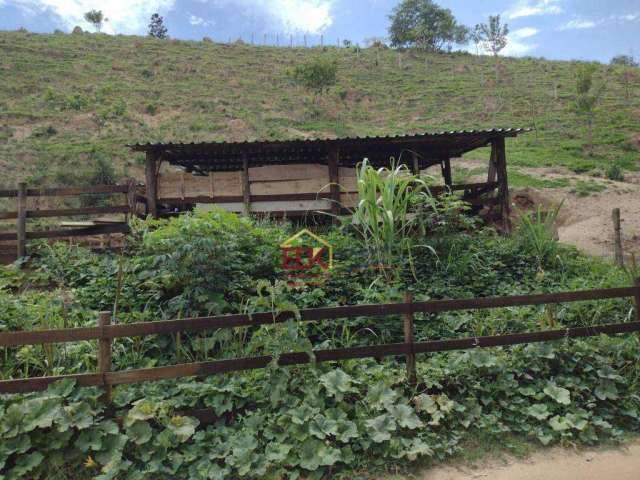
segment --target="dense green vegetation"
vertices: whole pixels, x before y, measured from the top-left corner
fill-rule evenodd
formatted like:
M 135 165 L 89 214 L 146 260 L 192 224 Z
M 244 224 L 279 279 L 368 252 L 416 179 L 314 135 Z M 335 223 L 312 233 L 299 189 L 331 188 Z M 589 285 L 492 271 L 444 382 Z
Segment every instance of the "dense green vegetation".
M 613 162 L 625 169 L 637 168 L 638 139 L 634 137 L 640 129 L 640 77 L 636 67 L 595 65 L 595 83 L 608 83 L 593 117 L 593 151 L 585 149 L 587 125 L 575 112 L 576 75 L 581 63 L 528 58 L 504 58 L 497 64 L 495 58 L 458 53 L 442 54 L 374 48 L 294 49 L 91 34 L 71 35 L 44 35 L 21 32 L 0 32 L 2 84 L 0 88 L 0 164 L 5 174 L 1 182 L 11 186 L 18 177 L 40 184 L 86 183 L 100 154 L 109 157 L 117 167 L 118 175 L 139 174 L 141 159 L 124 146 L 139 141 L 180 141 L 270 139 L 332 136 L 390 134 L 502 126 L 534 126 L 538 131 L 509 142 L 509 165 L 562 165 L 578 171 L 605 171 Z M 305 89 L 296 86 L 286 72 L 315 58 L 333 56 L 338 63 L 337 84 L 318 104 Z M 488 159 L 486 151 L 474 154 Z
M 638 336 L 602 337 L 583 340 L 419 356 L 417 389 L 405 384 L 403 359 L 363 360 L 258 371 L 117 387 L 111 408 L 100 402 L 98 389 L 77 389 L 68 381 L 39 394 L 0 396 L 0 478 L 195 478 L 228 479 L 365 478 L 380 470 L 439 461 L 460 453 L 468 442 L 498 443 L 508 449 L 527 441 L 539 444 L 615 442 L 640 431 Z M 427 54 L 376 49 L 301 50 L 93 35 L 40 35 L 0 32 L 3 80 L 0 90 L 0 161 L 8 183 L 19 177 L 38 183 L 82 183 L 137 172 L 139 161 L 123 145 L 136 140 L 206 140 L 380 134 L 535 123 L 538 132 L 510 142 L 511 166 L 564 165 L 577 171 L 636 168 L 637 146 L 632 137 L 640 125 L 637 77 L 597 65 L 595 76 L 609 83 L 593 116 L 595 128 L 591 155 L 584 148 L 585 126 L 574 112 L 576 63 L 530 59 L 492 59 L 461 54 Z M 98 255 L 79 247 L 41 244 L 26 263 L 0 268 L 0 331 L 93 326 L 99 311 L 110 310 L 121 323 L 243 312 L 296 310 L 310 307 L 398 301 L 410 290 L 417 300 L 515 294 L 629 285 L 627 273 L 553 242 L 542 211 L 509 239 L 458 214 L 464 208 L 454 196 L 439 203 L 405 177 L 376 175 L 365 166 L 360 170 L 362 203 L 353 216 L 321 233 L 335 249 L 335 267 L 324 286 L 290 289 L 280 267 L 280 243 L 298 227 L 237 217 L 220 211 L 195 213 L 168 220 L 136 221 L 123 253 Z M 402 339 L 402 318 L 386 317 L 303 324 L 298 322 L 198 334 L 121 339 L 114 342 L 114 368 L 121 370 L 206 360 L 393 342 Z M 630 300 L 612 300 L 545 307 L 528 307 L 416 316 L 416 340 L 483 335 L 626 321 L 634 314 Z M 0 350 L 0 379 L 95 371 L 96 342 Z M 291 83 L 286 71 L 318 56 L 334 55 L 338 63 L 337 86 L 316 102 Z M 508 174 L 517 185 L 568 186 L 564 181 L 535 178 L 513 169 Z M 193 408 L 211 408 L 221 419 L 211 426 L 175 413 Z M 584 183 L 575 187 L 586 194 L 596 186 Z
M 640 430 L 637 355 L 637 336 L 609 337 L 419 356 L 417 388 L 405 383 L 403 359 L 373 359 L 285 368 L 276 365 L 280 353 L 396 342 L 402 338 L 402 318 L 391 316 L 316 323 L 296 322 L 185 335 L 119 339 L 114 344 L 114 367 L 118 370 L 224 358 L 271 355 L 274 361 L 264 370 L 116 387 L 112 407 L 104 405 L 96 388 L 76 389 L 71 381 L 59 382 L 44 393 L 0 396 L 0 471 L 7 478 L 148 478 L 240 479 L 363 478 L 389 468 L 406 469 L 461 453 L 468 442 L 499 442 L 506 450 L 530 441 L 538 444 L 616 442 Z M 335 266 L 325 284 L 293 289 L 280 268 L 280 243 L 294 231 L 291 225 L 252 220 L 221 211 L 197 212 L 168 220 L 136 222 L 126 249 L 121 255 L 97 255 L 78 247 L 43 245 L 26 265 L 3 268 L 0 280 L 0 331 L 95 325 L 97 311 L 113 310 L 118 323 L 212 314 L 265 311 L 296 311 L 306 307 L 399 301 L 410 290 L 417 300 L 498 295 L 628 285 L 627 273 L 556 244 L 549 229 L 554 217 L 540 214 L 523 224 L 513 238 L 502 237 L 462 216 L 457 198 L 434 202 L 420 182 L 412 189 L 403 168 L 380 173 L 364 164 L 359 171 L 363 199 L 349 220 L 322 233 L 335 249 Z M 635 314 L 628 300 L 609 300 L 565 305 L 416 315 L 416 340 L 451 338 L 625 321 Z M 0 372 L 1 378 L 94 371 L 97 346 L 87 341 L 70 345 L 5 348 Z M 220 419 L 210 426 L 178 413 L 193 408 L 210 408 Z

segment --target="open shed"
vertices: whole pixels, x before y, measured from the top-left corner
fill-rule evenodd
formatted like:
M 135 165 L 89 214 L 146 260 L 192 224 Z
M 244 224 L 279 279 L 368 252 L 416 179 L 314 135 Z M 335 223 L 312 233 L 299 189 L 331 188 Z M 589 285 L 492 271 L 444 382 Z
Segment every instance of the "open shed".
M 146 153 L 146 195 L 147 211 L 155 217 L 162 213 L 162 206 L 214 204 L 231 211 L 293 217 L 316 211 L 339 212 L 341 206 L 353 206 L 357 201 L 355 167 L 366 157 L 374 167 L 389 166 L 392 158 L 406 165 L 415 173 L 436 165 L 440 165 L 444 185 L 433 190 L 436 194 L 447 189 L 463 191 L 463 197 L 473 205 L 495 207 L 508 229 L 509 201 L 505 139 L 527 131 L 521 128 L 454 131 L 401 136 L 367 137 L 273 141 L 187 143 L 152 143 L 131 145 L 132 150 Z M 487 180 L 482 183 L 453 185 L 451 161 L 474 149 L 491 146 Z

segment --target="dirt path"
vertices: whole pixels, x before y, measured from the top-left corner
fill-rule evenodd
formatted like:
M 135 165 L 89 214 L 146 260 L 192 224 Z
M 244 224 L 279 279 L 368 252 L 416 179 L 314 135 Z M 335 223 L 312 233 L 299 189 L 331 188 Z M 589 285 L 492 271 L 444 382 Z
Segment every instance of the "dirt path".
M 613 257 L 613 232 L 612 209 L 621 208 L 622 230 L 625 256 L 629 257 L 632 252 L 640 257 L 640 174 L 633 172 L 625 172 L 625 182 L 614 182 L 606 179 L 576 174 L 564 168 L 528 168 L 514 167 L 520 172 L 536 178 L 549 180 L 566 179 L 571 182 L 571 187 L 555 188 L 511 188 L 512 203 L 527 210 L 535 209 L 540 204 L 546 207 L 564 201 L 558 220 L 558 235 L 561 242 L 573 245 L 594 256 L 609 258 Z M 603 190 L 592 189 L 588 195 L 578 196 L 575 186 L 579 183 L 602 186 Z M 465 160 L 459 164 L 470 169 L 484 166 L 482 162 Z M 483 181 L 482 177 L 472 177 L 470 181 Z
M 491 464 L 475 468 L 440 467 L 428 470 L 415 477 L 421 480 L 573 480 L 640 480 L 640 442 L 635 442 L 616 449 L 601 449 L 574 451 L 560 448 L 556 448 L 538 453 L 524 460 L 512 460 L 502 464 Z

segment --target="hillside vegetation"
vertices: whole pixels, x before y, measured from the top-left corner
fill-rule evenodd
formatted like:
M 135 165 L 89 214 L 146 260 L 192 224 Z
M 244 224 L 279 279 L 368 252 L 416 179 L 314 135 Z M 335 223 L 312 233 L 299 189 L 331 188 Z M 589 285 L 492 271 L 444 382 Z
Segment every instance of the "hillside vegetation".
M 0 167 L 4 175 L 0 183 L 12 186 L 18 178 L 41 184 L 85 183 L 100 158 L 114 159 L 117 175 L 139 175 L 141 157 L 130 152 L 124 145 L 141 141 L 186 141 L 272 139 L 358 135 L 399 134 L 438 130 L 520 126 L 534 126 L 537 131 L 509 143 L 510 165 L 533 166 L 563 165 L 579 172 L 606 170 L 613 162 L 624 169 L 637 168 L 640 124 L 640 76 L 635 70 L 598 65 L 597 80 L 609 83 L 596 116 L 593 153 L 584 148 L 586 127 L 573 111 L 577 62 L 503 58 L 497 66 L 494 58 L 464 54 L 426 54 L 385 49 L 285 48 L 155 39 L 129 36 L 42 34 L 0 31 Z M 307 59 L 330 54 L 338 59 L 338 84 L 316 102 L 311 94 L 292 84 L 286 72 Z M 486 152 L 475 152 L 473 156 L 487 158 Z

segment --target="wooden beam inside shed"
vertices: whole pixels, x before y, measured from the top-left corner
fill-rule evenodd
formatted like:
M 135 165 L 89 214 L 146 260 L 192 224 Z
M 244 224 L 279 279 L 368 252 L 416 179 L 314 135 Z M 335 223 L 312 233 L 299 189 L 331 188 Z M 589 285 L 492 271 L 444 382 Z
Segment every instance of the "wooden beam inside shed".
M 247 217 L 251 212 L 251 194 L 250 190 L 249 167 L 248 158 L 246 154 L 243 154 L 242 161 L 242 168 L 243 168 L 241 173 L 242 177 L 242 188 L 244 209 L 244 213 Z
M 148 214 L 151 214 L 153 218 L 158 218 L 158 210 L 157 206 L 158 190 L 157 180 L 158 170 L 158 156 L 153 152 L 149 151 L 146 153 L 145 166 L 146 194 Z
M 340 211 L 340 207 L 339 164 L 340 151 L 338 145 L 333 145 L 329 151 L 328 160 L 329 179 L 330 183 L 331 205 L 331 213 L 334 215 L 338 215 Z
M 441 167 L 445 185 L 451 187 L 453 183 L 452 179 L 451 164 L 450 160 L 451 159 L 447 158 L 442 160 Z
M 419 159 L 419 155 L 416 151 L 411 151 L 412 164 L 411 167 L 412 173 L 415 175 L 419 175 L 420 173 Z
M 497 150 L 495 142 L 491 142 L 491 152 L 489 162 L 488 172 L 487 179 L 487 183 L 491 183 L 496 182 L 497 176 Z

